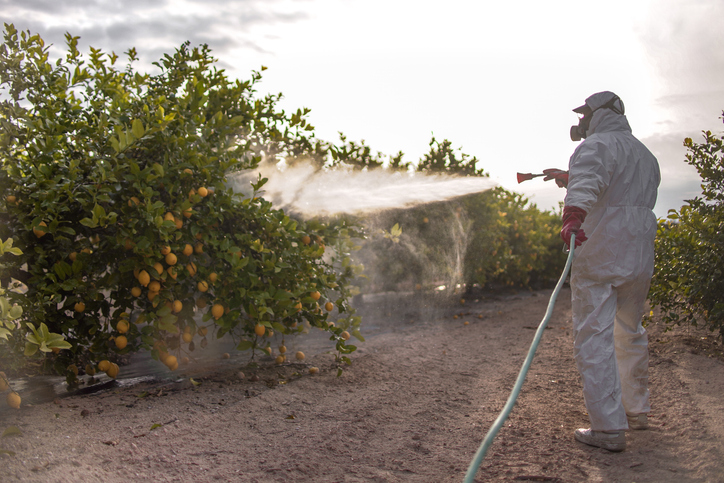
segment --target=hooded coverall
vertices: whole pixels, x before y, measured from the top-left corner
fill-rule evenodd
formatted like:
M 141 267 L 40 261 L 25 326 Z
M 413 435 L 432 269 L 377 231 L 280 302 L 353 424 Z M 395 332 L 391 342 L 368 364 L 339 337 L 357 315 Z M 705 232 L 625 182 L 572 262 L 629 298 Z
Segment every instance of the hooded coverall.
M 569 162 L 569 181 L 565 204 L 583 209 L 587 214 L 581 228 L 589 239 L 575 250 L 571 274 L 574 356 L 583 381 L 583 391 L 592 431 L 628 430 L 627 414 L 640 414 L 650 412 L 648 385 L 648 340 L 642 321 L 654 266 L 654 239 L 657 229 L 657 220 L 652 210 L 656 202 L 660 173 L 657 159 L 632 133 L 626 117 L 606 108 L 593 112 L 586 139 L 575 150 Z

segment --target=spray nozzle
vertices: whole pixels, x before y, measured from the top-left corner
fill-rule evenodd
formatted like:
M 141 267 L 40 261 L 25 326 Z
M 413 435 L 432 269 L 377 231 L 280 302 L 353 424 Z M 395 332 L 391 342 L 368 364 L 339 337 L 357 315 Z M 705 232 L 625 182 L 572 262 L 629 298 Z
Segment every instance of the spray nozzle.
M 538 174 L 526 173 L 517 173 L 517 180 L 519 184 L 523 182 L 524 181 L 530 180 L 536 177 L 545 176 L 545 173 Z

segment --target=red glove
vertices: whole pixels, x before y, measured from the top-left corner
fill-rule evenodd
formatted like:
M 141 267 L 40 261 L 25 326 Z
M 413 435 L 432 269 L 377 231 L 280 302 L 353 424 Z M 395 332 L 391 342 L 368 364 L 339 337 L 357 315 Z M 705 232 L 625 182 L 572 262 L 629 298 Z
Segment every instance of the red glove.
M 563 188 L 567 188 L 569 177 L 569 172 L 558 169 L 547 169 L 542 171 L 546 176 L 543 181 L 548 181 L 553 179 L 559 187 Z
M 562 238 L 568 247 L 570 248 L 570 241 L 572 232 L 576 234 L 575 245 L 577 247 L 581 245 L 587 238 L 584 232 L 580 227 L 584 221 L 587 214 L 583 209 L 573 206 L 565 206 L 563 211 L 562 218 L 563 226 L 560 233 Z

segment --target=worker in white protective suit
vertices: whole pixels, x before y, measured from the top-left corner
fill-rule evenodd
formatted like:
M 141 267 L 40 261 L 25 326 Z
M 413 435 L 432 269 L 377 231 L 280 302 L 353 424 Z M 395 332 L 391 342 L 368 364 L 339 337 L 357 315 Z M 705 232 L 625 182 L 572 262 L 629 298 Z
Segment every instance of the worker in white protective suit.
M 633 134 L 624 113 L 623 101 L 611 92 L 600 92 L 589 97 L 575 112 L 582 115 L 578 125 L 571 128 L 571 139 L 577 141 L 586 138 L 575 150 L 570 160 L 568 172 L 552 169 L 546 179 L 555 179 L 559 186 L 567 186 L 561 235 L 568 246 L 573 232 L 576 246 L 571 272 L 572 306 L 575 360 L 583 382 L 583 391 L 591 428 L 575 430 L 575 438 L 580 442 L 614 451 L 623 451 L 626 445 L 625 430 L 648 428 L 647 414 L 650 410 L 648 386 L 648 340 L 642 321 L 654 266 L 654 239 L 657 229 L 657 220 L 652 210 L 656 202 L 660 173 L 657 159 Z

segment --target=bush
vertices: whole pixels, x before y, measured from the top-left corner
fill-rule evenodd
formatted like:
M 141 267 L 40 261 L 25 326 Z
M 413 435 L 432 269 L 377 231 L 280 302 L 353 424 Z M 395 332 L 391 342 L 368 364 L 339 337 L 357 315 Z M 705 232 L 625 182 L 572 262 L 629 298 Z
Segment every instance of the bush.
M 0 106 L 0 191 L 2 198 L 0 238 L 12 238 L 23 254 L 3 262 L 2 287 L 18 280 L 27 292 L 9 291 L 8 298 L 23 307 L 22 321 L 63 335 L 71 347 L 44 361 L 63 374 L 67 365 L 116 359 L 139 349 L 151 349 L 155 358 L 166 359 L 169 352 L 185 354 L 206 343 L 203 333 L 234 336 L 240 350 L 268 348 L 271 333 L 297 334 L 310 325 L 329 330 L 341 357 L 355 349 L 339 336 L 345 329 L 357 335 L 359 322 L 348 302 L 352 270 L 340 265 L 348 254 L 350 236 L 361 236 L 354 226 L 294 220 L 257 194 L 266 180 L 256 180 L 251 196 L 241 196 L 227 186 L 227 174 L 257 166 L 263 155 L 271 157 L 314 146 L 306 137 L 312 129 L 301 110 L 289 116 L 275 107 L 280 96 L 255 97 L 255 85 L 262 76 L 254 71 L 251 81 L 231 81 L 217 68 L 207 46 L 190 49 L 187 43 L 157 63 L 161 74 L 151 75 L 135 71 L 136 52 L 129 49 L 127 66 L 117 66 L 118 56 L 93 49 L 86 60 L 77 49 L 78 38 L 67 35 L 68 53 L 53 64 L 42 39 L 7 25 L 0 53 L 0 87 L 6 91 Z M 6 343 L 15 355 L 23 352 L 29 325 L 15 325 Z M 329 300 L 341 315 L 335 328 L 327 325 L 328 312 L 319 307 Z
M 710 331 L 719 331 L 720 338 L 724 336 L 724 170 L 722 138 L 707 131 L 704 135 L 704 142 L 699 144 L 688 138 L 683 142 L 687 149 L 686 161 L 696 168 L 702 180 L 702 194 L 677 210 L 670 210 L 667 220 L 660 220 L 656 241 L 656 266 L 649 297 L 652 304 L 660 306 L 663 312 L 663 320 L 668 324 L 690 323 L 696 326 L 700 319 Z

